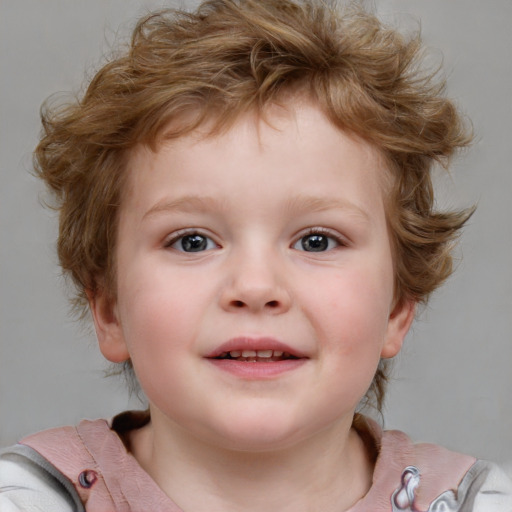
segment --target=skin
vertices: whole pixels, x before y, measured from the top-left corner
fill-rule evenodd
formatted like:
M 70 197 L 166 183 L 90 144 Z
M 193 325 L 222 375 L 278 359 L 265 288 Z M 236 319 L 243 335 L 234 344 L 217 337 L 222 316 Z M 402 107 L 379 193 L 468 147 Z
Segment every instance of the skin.
M 394 304 L 392 253 L 384 203 L 386 169 L 377 149 L 335 128 L 313 104 L 297 100 L 284 107 L 269 107 L 265 121 L 249 113 L 223 134 L 208 137 L 199 131 L 162 145 L 156 152 L 140 145 L 129 158 L 129 180 L 120 214 L 117 253 L 117 299 L 114 304 L 101 291 L 90 300 L 101 350 L 106 358 L 117 363 L 130 357 L 150 405 L 152 422 L 132 435 L 133 453 L 142 466 L 185 511 L 346 510 L 370 488 L 373 468 L 362 442 L 351 426 L 355 409 L 373 379 L 379 360 L 397 355 L 414 315 L 414 303 Z M 265 337 L 284 343 L 301 357 L 301 364 L 269 377 L 236 375 L 221 368 L 208 357 L 227 341 L 239 337 L 252 340 Z M 203 251 L 186 252 L 189 234 L 206 244 Z M 323 250 L 310 251 L 312 242 L 318 242 Z

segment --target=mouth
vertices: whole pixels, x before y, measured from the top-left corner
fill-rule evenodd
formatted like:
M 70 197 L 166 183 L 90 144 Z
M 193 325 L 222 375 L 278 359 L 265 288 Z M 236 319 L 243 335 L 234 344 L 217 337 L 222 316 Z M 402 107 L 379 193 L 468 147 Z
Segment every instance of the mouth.
M 222 344 L 210 353 L 206 355 L 207 359 L 247 362 L 275 362 L 288 360 L 307 359 L 307 355 L 299 350 L 270 337 L 255 337 L 247 336 L 233 338 Z
M 275 362 L 289 360 L 296 360 L 301 358 L 283 350 L 265 349 L 251 350 L 253 349 L 246 349 L 244 350 L 234 350 L 223 352 L 219 355 L 212 358 L 219 360 L 232 360 L 240 362 L 259 363 Z
M 218 369 L 245 380 L 265 380 L 278 378 L 301 367 L 310 359 L 308 355 L 295 348 L 270 337 L 236 337 L 222 344 L 205 358 Z

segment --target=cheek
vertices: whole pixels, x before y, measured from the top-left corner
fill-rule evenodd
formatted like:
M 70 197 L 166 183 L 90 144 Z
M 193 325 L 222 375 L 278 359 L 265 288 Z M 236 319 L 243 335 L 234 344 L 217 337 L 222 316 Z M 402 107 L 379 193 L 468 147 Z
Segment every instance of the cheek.
M 319 353 L 322 358 L 322 369 L 329 374 L 330 388 L 323 391 L 336 403 L 350 403 L 355 407 L 366 392 L 373 379 L 380 360 L 381 351 L 386 336 L 389 314 L 389 304 L 392 300 L 392 282 L 383 274 L 365 265 L 359 268 L 352 267 L 350 272 L 340 272 L 323 282 L 323 287 L 308 288 L 307 301 L 304 308 L 312 324 L 319 342 Z
M 175 275 L 170 275 L 166 269 L 148 265 L 139 268 L 132 268 L 130 273 L 126 273 L 127 278 L 119 285 L 119 314 L 125 340 L 132 359 L 135 365 L 138 359 L 145 360 L 161 357 L 168 357 L 187 344 L 194 334 L 191 330 L 191 326 L 196 326 L 199 307 L 197 293 L 193 292 L 194 286 L 185 279 L 181 279 Z
M 338 350 L 346 350 L 350 352 L 362 349 L 361 342 L 365 341 L 365 345 L 371 342 L 378 343 L 384 340 L 389 317 L 389 310 L 393 295 L 391 279 L 386 278 L 378 272 L 373 272 L 367 268 L 353 269 L 349 271 L 341 271 L 324 280 L 321 286 L 305 286 L 307 302 L 304 309 L 309 312 L 309 316 L 317 331 L 322 332 L 328 340 L 339 340 L 344 342 L 337 345 Z
M 169 294 L 169 288 L 146 282 L 148 287 L 138 287 L 132 290 L 132 293 L 123 305 L 123 333 L 129 354 L 138 380 L 150 402 L 158 405 L 165 404 L 171 389 L 173 396 L 181 396 L 186 390 L 182 388 L 187 381 L 187 371 L 190 352 L 195 333 L 192 327 L 198 324 L 192 317 L 194 312 L 185 303 L 178 288 L 170 288 L 174 292 Z

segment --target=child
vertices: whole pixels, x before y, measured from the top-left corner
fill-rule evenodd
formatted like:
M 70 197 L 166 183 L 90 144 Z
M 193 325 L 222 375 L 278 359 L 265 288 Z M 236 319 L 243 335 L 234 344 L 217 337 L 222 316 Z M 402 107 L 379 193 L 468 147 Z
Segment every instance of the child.
M 355 410 L 364 398 L 382 406 L 387 360 L 398 354 L 417 307 L 451 272 L 450 246 L 471 212 L 435 212 L 430 169 L 470 142 L 453 104 L 441 96 L 441 86 L 418 71 L 419 41 L 402 38 L 359 9 L 342 15 L 320 2 L 211 0 L 204 3 L 195 14 L 157 14 L 139 22 L 129 53 L 109 63 L 95 76 L 81 102 L 44 117 L 44 136 L 36 151 L 37 170 L 56 195 L 60 210 L 59 259 L 77 287 L 76 306 L 92 313 L 102 354 L 134 373 L 149 401 L 149 411 L 123 413 L 111 421 L 97 420 L 35 434 L 3 452 L 0 462 L 0 510 L 175 511 L 441 511 L 499 511 L 512 509 L 512 485 L 495 465 L 431 445 L 415 445 L 401 432 L 385 432 Z

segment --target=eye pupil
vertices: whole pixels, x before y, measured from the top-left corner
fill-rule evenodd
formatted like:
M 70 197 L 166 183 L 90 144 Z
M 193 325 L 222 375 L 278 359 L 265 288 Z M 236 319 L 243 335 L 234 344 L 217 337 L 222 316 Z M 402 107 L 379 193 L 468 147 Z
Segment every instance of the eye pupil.
M 313 234 L 302 238 L 301 242 L 302 248 L 306 251 L 315 252 L 319 252 L 327 250 L 328 246 L 328 237 L 320 234 Z
M 197 252 L 205 250 L 207 247 L 207 238 L 201 235 L 197 234 L 187 235 L 182 238 L 181 243 L 183 250 L 187 252 Z

